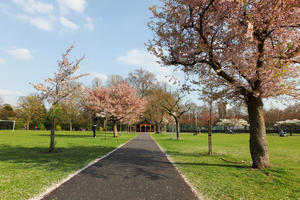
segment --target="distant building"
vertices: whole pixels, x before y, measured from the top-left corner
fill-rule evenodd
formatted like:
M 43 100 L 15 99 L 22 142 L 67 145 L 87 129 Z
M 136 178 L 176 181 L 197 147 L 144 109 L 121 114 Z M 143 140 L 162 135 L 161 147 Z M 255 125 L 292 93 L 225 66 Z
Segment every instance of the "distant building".
M 136 131 L 139 132 L 154 132 L 155 130 L 155 125 L 151 124 L 148 120 L 144 120 L 140 122 L 136 125 Z

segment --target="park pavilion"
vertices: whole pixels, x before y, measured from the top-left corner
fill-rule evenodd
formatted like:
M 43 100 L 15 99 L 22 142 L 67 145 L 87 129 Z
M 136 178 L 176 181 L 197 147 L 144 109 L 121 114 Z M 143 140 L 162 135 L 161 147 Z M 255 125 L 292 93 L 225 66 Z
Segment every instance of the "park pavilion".
M 154 132 L 155 128 L 155 125 L 151 124 L 148 120 L 144 120 L 142 121 L 138 123 L 137 123 L 136 127 L 136 131 L 139 132 Z

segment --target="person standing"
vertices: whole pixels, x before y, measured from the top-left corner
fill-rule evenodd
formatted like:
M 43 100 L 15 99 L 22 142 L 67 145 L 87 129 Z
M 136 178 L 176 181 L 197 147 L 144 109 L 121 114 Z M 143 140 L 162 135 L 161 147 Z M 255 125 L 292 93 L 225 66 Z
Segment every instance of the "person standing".
M 93 131 L 93 137 L 96 138 L 96 131 L 97 127 L 98 127 L 96 123 L 94 123 L 92 127 Z

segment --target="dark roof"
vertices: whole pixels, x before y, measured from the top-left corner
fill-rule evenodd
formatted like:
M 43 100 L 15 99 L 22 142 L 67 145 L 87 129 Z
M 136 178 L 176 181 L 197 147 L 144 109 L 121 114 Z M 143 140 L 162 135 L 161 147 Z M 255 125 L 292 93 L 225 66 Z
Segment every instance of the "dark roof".
M 154 125 L 146 119 L 144 119 L 144 120 L 137 123 L 137 125 L 145 124 Z

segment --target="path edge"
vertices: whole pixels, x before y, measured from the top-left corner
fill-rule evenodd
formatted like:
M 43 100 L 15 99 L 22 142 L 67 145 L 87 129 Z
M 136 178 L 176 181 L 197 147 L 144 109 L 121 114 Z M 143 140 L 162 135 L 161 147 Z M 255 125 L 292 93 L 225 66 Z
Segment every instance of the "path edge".
M 77 175 L 84 170 L 101 160 L 105 158 L 119 149 L 124 146 L 132 140 L 138 136 L 137 134 L 136 136 L 131 139 L 128 141 L 118 146 L 118 147 L 111 151 L 99 158 L 97 158 L 89 163 L 87 165 L 73 173 L 74 174 L 67 175 L 69 176 L 58 183 L 51 186 L 44 192 L 35 196 L 35 197 L 30 198 L 27 200 L 40 200 L 62 185 L 63 184 L 68 181 L 72 178 Z
M 166 156 L 169 161 L 176 170 L 179 175 L 180 175 L 190 188 L 196 197 L 200 200 L 204 200 L 203 196 L 200 194 L 198 192 L 189 181 L 184 174 L 183 175 L 179 169 L 178 169 L 173 160 L 164 150 L 159 144 L 152 136 L 153 135 L 150 135 L 152 140 L 155 142 L 158 147 Z

